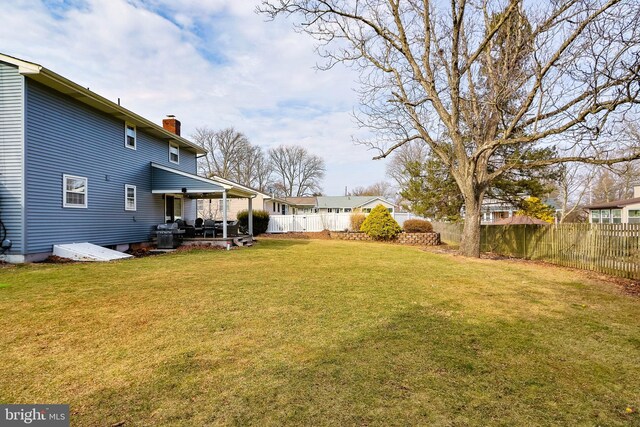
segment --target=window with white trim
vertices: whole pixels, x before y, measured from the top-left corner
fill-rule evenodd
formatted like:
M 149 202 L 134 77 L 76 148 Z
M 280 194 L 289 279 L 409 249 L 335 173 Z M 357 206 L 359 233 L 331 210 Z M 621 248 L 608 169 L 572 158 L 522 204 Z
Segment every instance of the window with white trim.
M 611 213 L 612 223 L 618 224 L 622 222 L 622 209 L 612 209 Z
M 629 210 L 628 215 L 628 222 L 631 223 L 640 223 L 640 210 Z
M 130 211 L 137 211 L 137 201 L 136 186 L 132 185 L 125 185 L 125 210 Z
M 137 138 L 136 133 L 136 126 L 130 123 L 125 123 L 125 147 L 135 150 L 136 148 L 136 142 Z
M 65 174 L 63 177 L 63 207 L 68 208 L 87 208 L 88 184 L 88 179 L 85 177 L 74 176 Z
M 170 162 L 178 164 L 179 162 L 179 145 L 175 143 L 171 142 L 169 144 L 169 160 Z

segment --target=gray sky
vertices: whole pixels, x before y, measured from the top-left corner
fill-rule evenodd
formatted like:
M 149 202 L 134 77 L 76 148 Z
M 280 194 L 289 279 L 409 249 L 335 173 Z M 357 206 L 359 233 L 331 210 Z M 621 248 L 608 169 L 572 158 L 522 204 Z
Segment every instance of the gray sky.
M 374 153 L 352 143 L 352 136 L 361 133 L 350 114 L 358 102 L 353 90 L 357 76 L 353 70 L 341 67 L 325 72 L 313 70 L 319 59 L 313 50 L 314 42 L 309 37 L 294 32 L 289 21 L 265 22 L 265 17 L 254 14 L 256 2 L 251 0 L 11 0 L 3 3 L 0 19 L 0 52 L 40 64 L 114 101 L 119 97 L 123 106 L 159 124 L 165 115 L 173 114 L 182 121 L 183 136 L 189 137 L 197 126 L 206 126 L 216 129 L 232 126 L 246 134 L 252 142 L 266 149 L 281 144 L 301 145 L 324 158 L 328 166 L 323 188 L 327 195 L 342 195 L 345 187 L 364 186 L 384 179 L 385 161 L 371 161 Z

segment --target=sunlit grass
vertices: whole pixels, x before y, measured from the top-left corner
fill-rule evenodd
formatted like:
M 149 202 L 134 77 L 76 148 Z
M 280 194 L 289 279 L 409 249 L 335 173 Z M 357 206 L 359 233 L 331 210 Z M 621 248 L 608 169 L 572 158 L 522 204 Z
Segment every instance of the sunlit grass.
M 640 425 L 640 301 L 573 271 L 506 261 L 475 260 L 424 252 L 414 248 L 374 243 L 266 240 L 250 250 L 186 252 L 108 264 L 34 265 L 0 270 L 0 401 L 4 403 L 71 403 L 72 425 L 110 425 L 121 421 L 133 425 Z

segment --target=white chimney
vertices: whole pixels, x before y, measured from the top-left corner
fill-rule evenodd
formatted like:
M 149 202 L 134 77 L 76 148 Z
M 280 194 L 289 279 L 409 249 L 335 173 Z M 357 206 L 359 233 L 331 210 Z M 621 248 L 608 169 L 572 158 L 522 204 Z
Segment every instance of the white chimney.
M 634 186 L 634 198 L 639 198 L 640 196 L 640 186 Z

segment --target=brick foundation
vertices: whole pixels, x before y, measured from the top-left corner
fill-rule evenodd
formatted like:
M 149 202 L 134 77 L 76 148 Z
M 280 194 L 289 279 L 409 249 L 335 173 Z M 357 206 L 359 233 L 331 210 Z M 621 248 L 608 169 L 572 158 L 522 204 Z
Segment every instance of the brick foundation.
M 397 244 L 423 246 L 436 246 L 441 244 L 439 233 L 408 233 L 402 232 L 395 239 L 388 241 Z M 370 237 L 364 233 L 360 232 L 329 232 L 332 239 L 342 240 L 363 241 L 373 241 Z

